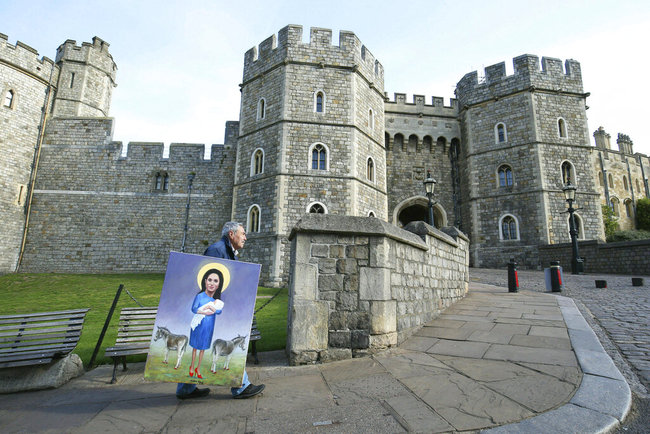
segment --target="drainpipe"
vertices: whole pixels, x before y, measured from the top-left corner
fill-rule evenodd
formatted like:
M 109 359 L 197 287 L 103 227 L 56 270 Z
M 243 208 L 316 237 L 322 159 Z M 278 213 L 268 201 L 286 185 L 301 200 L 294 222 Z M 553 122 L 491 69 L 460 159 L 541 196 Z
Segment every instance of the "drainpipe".
M 603 159 L 601 151 L 600 153 L 599 151 L 599 155 L 601 170 L 603 174 L 603 179 L 607 206 L 608 206 L 613 209 L 610 200 L 608 184 L 607 172 L 604 167 Z
M 43 137 L 47 118 L 49 114 L 49 106 L 53 87 L 52 84 L 52 79 L 55 66 L 53 62 L 51 69 L 46 92 L 45 102 L 42 113 L 37 141 L 35 147 L 35 153 L 32 165 L 32 172 L 29 180 L 26 208 L 26 215 L 23 230 L 23 234 L 19 253 L 19 257 L 15 268 L 15 272 L 18 272 L 21 265 L 24 254 L 25 247 L 31 211 L 34 189 L 40 158 Z

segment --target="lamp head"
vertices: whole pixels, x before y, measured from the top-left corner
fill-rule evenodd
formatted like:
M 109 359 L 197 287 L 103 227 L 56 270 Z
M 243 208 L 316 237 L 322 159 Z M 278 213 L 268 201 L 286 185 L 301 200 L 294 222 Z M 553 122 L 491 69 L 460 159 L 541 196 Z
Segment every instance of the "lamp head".
M 575 201 L 576 187 L 569 182 L 562 189 L 564 194 L 567 201 Z
M 437 182 L 434 178 L 431 177 L 430 171 L 427 171 L 427 177 L 423 182 L 427 196 L 432 196 L 434 192 L 435 186 Z

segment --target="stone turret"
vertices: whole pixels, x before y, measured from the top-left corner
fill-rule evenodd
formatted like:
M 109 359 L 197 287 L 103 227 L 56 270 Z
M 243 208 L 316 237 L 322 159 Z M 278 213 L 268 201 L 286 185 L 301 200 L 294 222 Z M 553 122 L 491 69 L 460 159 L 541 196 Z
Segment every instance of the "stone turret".
M 112 90 L 116 85 L 115 81 L 117 66 L 108 50 L 109 44 L 98 37 L 94 37 L 91 44 L 84 42 L 81 46 L 77 46 L 75 40 L 68 40 L 57 48 L 56 64 L 60 67 L 60 73 L 57 93 L 54 106 L 53 117 L 108 117 L 112 94 Z
M 631 155 L 634 153 L 633 150 L 633 142 L 628 135 L 621 133 L 619 133 L 617 138 L 617 142 L 619 149 L 620 152 Z

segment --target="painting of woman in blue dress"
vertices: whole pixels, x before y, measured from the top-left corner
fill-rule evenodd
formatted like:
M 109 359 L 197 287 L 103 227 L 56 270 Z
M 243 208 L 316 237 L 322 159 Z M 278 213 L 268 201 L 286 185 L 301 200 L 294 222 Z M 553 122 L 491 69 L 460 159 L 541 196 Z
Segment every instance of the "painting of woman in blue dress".
M 192 348 L 192 353 L 191 364 L 189 370 L 189 377 L 195 376 L 200 379 L 203 379 L 200 369 L 205 350 L 211 348 L 216 316 L 221 314 L 224 304 L 221 300 L 221 294 L 224 289 L 224 284 L 225 280 L 222 271 L 216 268 L 210 268 L 202 274 L 201 281 L 201 291 L 194 298 L 191 309 L 194 314 L 191 325 L 189 344 Z M 195 367 L 197 350 L 199 351 L 198 362 Z

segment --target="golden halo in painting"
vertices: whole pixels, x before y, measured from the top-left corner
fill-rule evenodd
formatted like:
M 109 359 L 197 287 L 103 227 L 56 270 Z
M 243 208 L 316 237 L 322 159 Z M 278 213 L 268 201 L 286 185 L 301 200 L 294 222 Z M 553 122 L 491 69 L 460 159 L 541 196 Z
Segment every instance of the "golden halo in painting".
M 208 270 L 213 269 L 217 269 L 222 273 L 224 282 L 222 288 L 222 293 L 226 290 L 229 284 L 230 280 L 230 273 L 228 268 L 224 264 L 220 263 L 207 263 L 202 267 L 197 274 L 197 283 L 200 290 L 202 288 L 201 281 L 202 277 Z

